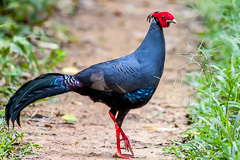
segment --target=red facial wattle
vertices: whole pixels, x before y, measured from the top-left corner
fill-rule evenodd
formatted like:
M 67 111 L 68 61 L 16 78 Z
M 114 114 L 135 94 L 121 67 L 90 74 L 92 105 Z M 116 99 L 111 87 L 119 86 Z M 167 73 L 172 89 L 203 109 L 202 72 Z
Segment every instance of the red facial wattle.
M 174 23 L 176 24 L 177 22 L 172 14 L 171 14 L 167 12 L 155 12 L 151 15 L 156 18 L 157 18 L 160 24 L 163 28 L 169 27 L 170 23 Z

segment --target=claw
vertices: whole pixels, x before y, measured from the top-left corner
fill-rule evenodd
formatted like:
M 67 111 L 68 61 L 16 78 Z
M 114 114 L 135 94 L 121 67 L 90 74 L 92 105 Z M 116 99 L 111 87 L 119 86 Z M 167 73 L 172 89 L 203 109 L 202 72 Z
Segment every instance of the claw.
M 116 133 L 117 143 L 117 152 L 112 156 L 126 159 L 130 159 L 134 157 L 134 154 L 131 146 L 129 141 L 127 137 L 121 128 L 117 125 L 115 116 L 110 112 L 109 111 L 110 116 L 114 122 L 115 124 Z M 124 142 L 125 149 L 129 152 L 130 150 L 131 154 L 132 155 L 125 155 L 121 153 L 120 143 L 121 141 L 125 141 Z M 122 137 L 122 139 L 120 139 L 120 138 L 120 133 Z
M 132 150 L 132 148 L 128 139 L 124 132 L 123 132 L 121 128 L 119 128 L 119 130 L 122 136 L 122 139 L 119 141 L 124 141 L 125 147 L 125 148 L 129 153 L 129 149 L 132 155 L 133 157 L 134 155 L 134 154 Z
M 113 156 L 113 157 L 117 157 L 125 159 L 130 159 L 134 157 L 135 156 L 130 155 L 126 155 L 116 152 Z
M 115 124 L 116 131 L 117 145 L 117 152 L 112 156 L 115 156 L 126 159 L 132 158 L 134 157 L 134 153 L 133 152 L 129 141 L 127 137 L 121 128 L 120 129 L 116 123 Z M 131 155 L 127 155 L 121 154 L 120 142 L 123 141 L 124 141 L 125 148 L 128 152 L 130 149 Z M 122 137 L 122 139 L 120 139 L 120 138 L 120 133 Z

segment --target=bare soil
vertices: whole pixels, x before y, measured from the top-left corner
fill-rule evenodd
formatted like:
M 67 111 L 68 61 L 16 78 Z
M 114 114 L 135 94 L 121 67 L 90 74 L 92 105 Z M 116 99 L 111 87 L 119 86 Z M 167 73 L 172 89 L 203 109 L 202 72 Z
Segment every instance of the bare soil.
M 164 147 L 168 147 L 172 140 L 177 140 L 182 132 L 188 127 L 186 117 L 187 113 L 185 108 L 191 101 L 190 96 L 192 92 L 191 88 L 183 83 L 184 74 L 192 67 L 182 67 L 190 62 L 178 54 L 191 50 L 186 43 L 193 44 L 195 27 L 192 23 L 194 20 L 194 13 L 184 5 L 182 1 L 168 0 L 131 0 L 131 2 L 124 0 L 119 1 L 113 0 L 83 1 L 81 8 L 75 16 L 56 16 L 55 19 L 69 26 L 72 34 L 80 40 L 69 44 L 64 47 L 69 53 L 64 63 L 60 65 L 57 71 L 61 72 L 60 68 L 69 67 L 77 67 L 79 71 L 93 64 L 127 55 L 135 50 L 144 38 L 149 28 L 149 23 L 145 21 L 149 14 L 155 11 L 167 11 L 173 14 L 178 21 L 178 25 L 172 25 L 168 28 L 164 29 L 166 44 L 166 61 L 164 73 L 157 91 L 150 102 L 142 108 L 130 111 L 125 120 L 122 127 L 130 140 L 135 156 L 133 159 L 146 160 L 177 159 L 171 155 L 166 155 L 163 150 Z M 16 128 L 20 131 L 25 131 L 24 141 L 36 143 L 44 148 L 36 150 L 40 154 L 32 155 L 25 158 L 52 160 L 68 159 L 93 160 L 119 159 L 111 156 L 116 152 L 116 147 L 115 130 L 114 125 L 108 114 L 109 109 L 106 105 L 99 103 L 93 103 L 89 98 L 73 93 L 68 93 L 63 95 L 57 96 L 49 102 L 45 101 L 35 103 L 35 106 L 26 108 L 23 113 L 22 124 L 22 128 Z M 72 114 L 77 118 L 77 122 L 73 123 L 65 123 L 60 116 L 66 114 Z

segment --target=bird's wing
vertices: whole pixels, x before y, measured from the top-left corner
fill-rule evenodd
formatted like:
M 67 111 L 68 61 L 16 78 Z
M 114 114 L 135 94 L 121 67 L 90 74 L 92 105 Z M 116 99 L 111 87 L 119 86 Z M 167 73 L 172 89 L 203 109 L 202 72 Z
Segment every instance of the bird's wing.
M 139 64 L 136 60 L 132 59 L 131 61 L 128 59 L 123 59 L 119 60 L 115 60 L 102 63 L 94 65 L 82 71 L 75 75 L 76 78 L 80 81 L 86 86 L 93 89 L 103 91 L 107 91 L 105 92 L 111 91 L 119 93 L 125 93 L 130 92 L 136 90 L 138 86 L 136 85 L 138 80 L 140 76 L 140 72 Z

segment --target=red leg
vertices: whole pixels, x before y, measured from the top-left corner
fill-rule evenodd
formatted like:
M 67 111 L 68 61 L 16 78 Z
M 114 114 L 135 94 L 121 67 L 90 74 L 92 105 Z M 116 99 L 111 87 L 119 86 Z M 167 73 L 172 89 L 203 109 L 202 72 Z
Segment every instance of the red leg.
M 123 140 L 125 145 L 125 149 L 131 152 L 132 156 L 134 156 L 134 154 L 131 146 L 129 140 L 121 128 L 119 128 L 122 136 L 122 139 L 119 141 Z
M 116 120 L 115 116 L 110 112 L 109 113 L 109 114 L 113 121 L 115 122 Z
M 117 145 L 117 152 L 112 156 L 115 156 L 126 159 L 133 158 L 134 154 L 131 147 L 130 143 L 127 137 L 121 128 L 117 125 L 115 116 L 110 112 L 109 111 L 110 116 L 114 122 L 115 124 L 116 133 Z M 123 140 L 125 145 L 125 149 L 129 151 L 129 149 L 132 155 L 125 155 L 121 154 L 120 142 L 122 141 Z M 120 134 L 122 135 L 122 139 L 120 141 Z

